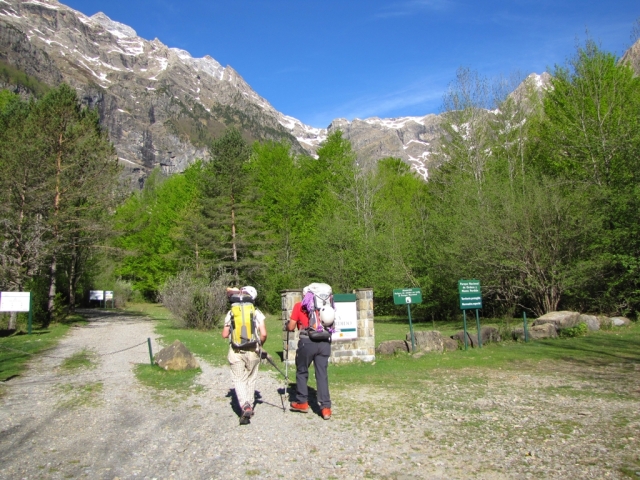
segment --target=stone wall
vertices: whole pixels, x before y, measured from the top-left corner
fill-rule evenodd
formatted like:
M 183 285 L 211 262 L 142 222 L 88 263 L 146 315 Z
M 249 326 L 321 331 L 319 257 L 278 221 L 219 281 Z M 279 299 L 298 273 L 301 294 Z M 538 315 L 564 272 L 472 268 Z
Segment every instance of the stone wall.
M 332 345 L 332 353 L 329 362 L 339 363 L 357 360 L 370 362 L 375 360 L 375 339 L 373 305 L 373 289 L 368 288 L 364 289 L 357 289 L 352 292 L 356 295 L 357 325 L 357 339 L 351 340 L 333 340 Z M 286 333 L 286 325 L 290 317 L 294 304 L 302 300 L 302 290 L 283 290 L 281 294 L 281 298 L 283 330 L 283 342 L 284 360 L 290 365 L 295 366 L 295 353 L 298 341 L 298 330 Z

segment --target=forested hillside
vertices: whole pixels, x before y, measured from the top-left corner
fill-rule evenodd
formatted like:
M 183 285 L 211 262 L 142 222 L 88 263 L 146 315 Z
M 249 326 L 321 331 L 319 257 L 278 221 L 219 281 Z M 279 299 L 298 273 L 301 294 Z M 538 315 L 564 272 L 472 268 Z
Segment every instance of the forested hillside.
M 632 69 L 588 40 L 565 65 L 552 69 L 550 86 L 542 91 L 529 84 L 516 92 L 462 68 L 444 100 L 443 127 L 446 133 L 436 154 L 442 165 L 426 183 L 398 159 L 389 158 L 362 169 L 349 143 L 338 130 L 317 149 L 318 159 L 295 153 L 287 143 L 266 142 L 250 145 L 232 128 L 209 144 L 210 160 L 197 162 L 180 174 L 167 177 L 155 170 L 141 190 L 121 200 L 115 187 L 117 171 L 112 149 L 91 110 L 81 109 L 64 85 L 31 104 L 5 93 L 0 104 L 0 155 L 3 234 L 0 279 L 1 290 L 33 289 L 43 318 L 51 319 L 57 307 L 79 303 L 89 288 L 133 292 L 152 300 L 172 298 L 178 292 L 193 304 L 206 303 L 206 292 L 224 284 L 254 285 L 265 310 L 280 310 L 280 291 L 318 281 L 330 283 L 337 293 L 364 287 L 373 287 L 377 315 L 393 310 L 392 289 L 404 287 L 421 287 L 424 301 L 414 312 L 418 319 L 442 319 L 457 314 L 457 281 L 463 277 L 482 280 L 485 316 L 518 316 L 523 310 L 535 315 L 558 309 L 636 316 L 640 303 L 640 81 Z

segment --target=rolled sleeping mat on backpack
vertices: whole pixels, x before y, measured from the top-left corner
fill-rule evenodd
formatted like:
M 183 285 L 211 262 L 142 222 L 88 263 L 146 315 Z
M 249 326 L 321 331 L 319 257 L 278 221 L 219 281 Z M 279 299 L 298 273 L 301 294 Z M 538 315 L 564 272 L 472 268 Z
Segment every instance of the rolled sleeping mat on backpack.
M 226 292 L 228 299 L 231 304 L 242 303 L 249 303 L 254 304 L 257 293 L 253 287 L 245 287 L 241 288 L 233 287 L 227 287 Z

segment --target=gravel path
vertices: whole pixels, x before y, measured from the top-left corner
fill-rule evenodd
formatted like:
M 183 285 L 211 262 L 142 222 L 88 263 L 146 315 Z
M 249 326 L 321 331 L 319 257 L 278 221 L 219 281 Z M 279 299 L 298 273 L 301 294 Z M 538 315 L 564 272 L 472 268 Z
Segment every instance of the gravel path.
M 152 338 L 154 351 L 158 351 L 152 322 L 143 318 L 90 310 L 89 326 L 73 328 L 57 348 L 34 360 L 26 374 L 10 381 L 7 394 L 0 400 L 0 479 L 39 478 L 72 478 L 111 479 L 154 478 L 201 479 L 280 478 L 289 479 L 364 478 L 404 480 L 419 479 L 640 478 L 640 365 L 568 365 L 565 371 L 515 373 L 497 370 L 479 375 L 477 371 L 438 372 L 400 392 L 379 387 L 346 392 L 333 389 L 334 417 L 326 422 L 317 415 L 282 412 L 281 379 L 273 372 L 261 369 L 257 387 L 261 399 L 250 425 L 241 427 L 231 405 L 231 382 L 228 367 L 213 367 L 200 360 L 202 372 L 198 380 L 205 390 L 189 395 L 157 392 L 136 382 L 132 366 L 150 361 L 145 339 Z M 63 359 L 83 350 L 95 352 L 98 367 L 71 374 L 59 367 Z M 136 348 L 113 353 L 140 343 Z

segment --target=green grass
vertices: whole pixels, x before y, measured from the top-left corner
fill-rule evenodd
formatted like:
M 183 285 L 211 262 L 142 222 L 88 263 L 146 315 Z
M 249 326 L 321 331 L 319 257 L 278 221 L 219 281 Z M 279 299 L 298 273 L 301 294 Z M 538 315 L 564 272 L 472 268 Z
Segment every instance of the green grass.
M 64 360 L 60 366 L 61 370 L 74 371 L 81 368 L 89 369 L 87 368 L 94 368 L 96 364 L 93 359 L 94 356 L 93 353 L 87 350 L 84 350 L 77 352 Z
M 204 390 L 202 386 L 195 383 L 196 379 L 201 373 L 201 369 L 193 369 L 181 371 L 177 371 L 165 370 L 156 365 L 152 366 L 147 364 L 137 364 L 134 370 L 136 376 L 141 383 L 147 386 L 161 390 L 166 390 L 183 394 L 199 393 Z
M 628 327 L 621 327 L 615 330 L 591 332 L 586 336 L 570 338 L 537 340 L 526 343 L 511 341 L 487 344 L 480 348 L 447 352 L 442 354 L 427 354 L 417 358 L 409 354 L 402 354 L 391 356 L 380 356 L 372 363 L 357 363 L 342 365 L 330 365 L 331 384 L 346 388 L 351 385 L 369 385 L 400 389 L 419 383 L 421 379 L 434 380 L 434 373 L 465 369 L 473 367 L 475 372 L 480 372 L 484 369 L 505 369 L 522 370 L 528 368 L 534 368 L 547 362 L 556 362 L 596 366 L 611 364 L 627 364 L 631 366 L 640 362 L 640 324 L 635 323 Z M 408 331 L 408 325 L 375 321 L 376 345 L 385 338 L 403 339 Z M 465 376 L 462 371 L 457 378 L 457 383 Z M 468 377 L 477 377 L 477 373 Z
M 482 348 L 427 354 L 417 358 L 410 354 L 402 354 L 391 356 L 379 356 L 374 363 L 359 362 L 337 365 L 331 364 L 329 368 L 332 387 L 347 389 L 354 385 L 382 387 L 393 390 L 405 390 L 408 386 L 419 387 L 423 381 L 449 381 L 447 374 L 456 370 L 456 384 L 484 386 L 486 382 L 481 375 L 482 370 L 501 369 L 518 371 L 539 367 L 549 362 L 598 366 L 614 363 L 631 365 L 640 362 L 640 324 L 634 322 L 631 326 L 589 333 L 585 336 L 570 338 L 547 339 L 528 342 L 507 341 L 485 344 Z M 156 330 L 161 336 L 160 341 L 165 346 L 179 338 L 191 351 L 213 365 L 225 365 L 228 348 L 228 342 L 220 337 L 220 330 L 201 331 L 178 328 L 173 325 L 170 314 L 161 304 L 134 304 L 127 309 L 157 319 Z M 375 321 L 376 345 L 386 340 L 404 339 L 409 331 L 408 319 L 393 317 L 381 317 Z M 282 352 L 282 323 L 279 315 L 267 315 L 267 327 L 269 338 L 264 348 L 279 366 Z M 462 329 L 462 321 L 456 322 L 435 322 L 435 328 L 447 337 Z M 500 329 L 505 327 L 503 320 L 481 320 L 481 326 L 495 326 Z M 414 323 L 414 331 L 433 330 L 433 323 Z M 475 318 L 468 320 L 467 326 L 470 333 L 475 335 Z M 516 320 L 509 322 L 511 327 L 520 326 L 522 322 Z M 262 365 L 260 369 L 275 370 L 271 365 Z M 581 396 L 586 392 L 572 391 L 570 395 Z M 600 391 L 598 395 L 612 395 Z M 315 380 L 311 371 L 311 384 Z
M 52 349 L 57 343 L 68 331 L 69 325 L 65 323 L 51 324 L 48 329 L 36 328 L 32 328 L 32 334 L 27 334 L 20 332 L 7 337 L 0 337 L 0 381 L 5 381 L 10 378 L 19 375 L 24 371 L 26 364 L 34 355 L 43 354 Z
M 62 394 L 63 398 L 59 403 L 59 407 L 64 408 L 76 408 L 84 406 L 90 407 L 99 405 L 102 402 L 103 382 L 93 382 L 79 385 L 75 384 L 66 384 L 58 385 L 58 391 Z

